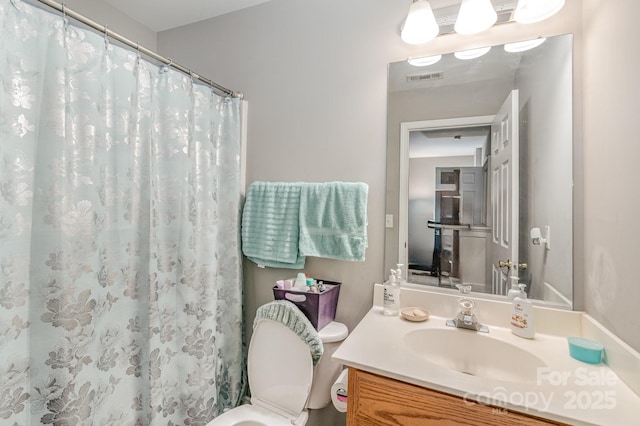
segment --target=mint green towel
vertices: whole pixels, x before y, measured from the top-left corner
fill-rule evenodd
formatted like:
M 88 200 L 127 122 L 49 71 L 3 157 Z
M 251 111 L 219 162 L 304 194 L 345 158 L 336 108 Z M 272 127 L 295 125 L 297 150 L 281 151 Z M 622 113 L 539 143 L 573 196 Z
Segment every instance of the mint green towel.
M 363 183 L 330 182 L 328 183 L 309 183 L 303 184 L 300 196 L 300 226 L 299 251 L 302 256 L 313 256 L 351 261 L 364 261 L 367 245 L 367 204 L 368 186 Z
M 297 334 L 299 338 L 309 346 L 314 366 L 318 364 L 323 353 L 323 345 L 320 336 L 306 316 L 291 302 L 284 300 L 276 300 L 261 306 L 257 309 L 256 316 L 254 322 L 254 329 L 259 320 L 267 319 L 281 323 Z
M 252 261 L 260 266 L 300 269 L 304 267 L 305 259 L 299 255 L 299 217 L 301 184 L 297 183 L 263 182 L 258 181 L 251 184 L 248 189 L 243 212 L 241 233 L 243 253 Z

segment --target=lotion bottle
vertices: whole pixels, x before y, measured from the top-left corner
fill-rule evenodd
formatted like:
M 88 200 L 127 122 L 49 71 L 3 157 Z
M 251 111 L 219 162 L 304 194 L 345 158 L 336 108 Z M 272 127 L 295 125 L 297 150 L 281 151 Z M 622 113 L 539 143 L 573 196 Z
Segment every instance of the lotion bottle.
M 397 271 L 392 269 L 388 282 L 387 280 L 383 285 L 384 294 L 383 303 L 383 314 L 389 316 L 396 316 L 399 314 L 400 302 L 400 285 L 397 281 L 397 276 L 396 278 Z
M 525 284 L 517 284 L 520 290 L 519 295 L 515 297 L 513 301 L 511 321 L 510 323 L 512 331 L 512 333 L 520 337 L 531 339 L 534 338 L 535 333 L 534 324 L 534 314 L 532 302 L 527 297 L 525 290 L 526 286 Z
M 295 280 L 294 289 L 300 291 L 305 291 L 307 290 L 306 281 L 306 276 L 304 273 L 300 272 L 301 273 L 298 273 L 296 278 Z

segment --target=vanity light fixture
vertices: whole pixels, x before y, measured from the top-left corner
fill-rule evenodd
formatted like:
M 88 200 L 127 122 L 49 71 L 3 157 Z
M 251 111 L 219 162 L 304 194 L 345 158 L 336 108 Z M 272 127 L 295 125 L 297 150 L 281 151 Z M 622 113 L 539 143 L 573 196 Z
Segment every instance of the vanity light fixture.
M 403 41 L 409 44 L 423 44 L 435 38 L 439 32 L 439 27 L 437 23 L 431 7 L 429 1 L 425 0 L 414 0 L 411 6 L 403 27 L 401 33 L 401 37 Z
M 566 0 L 449 0 L 448 5 L 440 7 L 434 10 L 428 0 L 413 0 L 401 31 L 401 37 L 404 42 L 415 45 L 427 43 L 438 36 L 455 32 L 465 35 L 475 34 L 485 30 L 494 25 L 510 22 L 516 22 L 522 24 L 535 23 L 551 17 L 563 8 Z
M 540 45 L 545 42 L 546 38 L 539 38 L 535 39 L 527 40 L 519 42 L 507 43 L 504 46 L 504 51 L 512 53 L 523 52 L 534 48 Z
M 519 0 L 514 13 L 514 20 L 519 23 L 524 24 L 528 24 L 538 22 L 548 18 L 552 16 L 562 9 L 565 3 L 565 0 Z
M 454 28 L 457 33 L 467 35 L 479 33 L 491 27 L 497 20 L 497 14 L 490 0 L 462 0 L 458 15 L 455 23 Z
M 464 60 L 468 60 L 477 58 L 482 56 L 489 52 L 491 46 L 481 48 L 471 49 L 455 52 L 454 55 L 457 59 Z
M 410 58 L 408 59 L 408 63 L 413 66 L 420 67 L 422 67 L 432 65 L 438 62 L 442 57 L 442 55 L 431 55 L 433 56 L 429 56 Z

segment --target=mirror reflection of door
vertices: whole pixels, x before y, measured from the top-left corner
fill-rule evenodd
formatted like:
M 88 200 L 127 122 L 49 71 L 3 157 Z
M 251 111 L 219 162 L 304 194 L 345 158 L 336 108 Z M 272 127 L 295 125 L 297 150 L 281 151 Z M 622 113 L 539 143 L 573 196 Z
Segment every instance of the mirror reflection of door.
M 491 116 L 484 124 L 465 126 L 455 125 L 455 119 L 446 127 L 413 130 L 409 133 L 408 196 L 408 227 L 411 231 L 407 237 L 407 251 L 409 279 L 413 282 L 442 287 L 451 287 L 461 282 L 472 283 L 480 291 L 487 292 L 488 275 L 486 271 L 486 257 L 488 236 L 487 219 L 487 156 L 489 152 Z
M 488 257 L 491 268 L 491 293 L 505 295 L 508 290 L 508 278 L 512 275 L 517 276 L 518 260 L 519 199 L 518 195 L 519 181 L 519 167 L 518 90 L 513 90 L 509 95 L 496 115 L 492 124 L 491 137 L 490 167 L 491 173 L 491 207 L 490 212 L 492 219 L 491 243 Z
M 410 281 L 440 287 L 453 287 L 464 282 L 473 286 L 475 291 L 504 295 L 508 290 L 509 276 L 518 274 L 519 174 L 518 90 L 513 90 L 488 125 L 456 126 L 411 131 L 409 135 L 408 200 L 408 228 L 412 230 L 407 237 L 408 276 Z

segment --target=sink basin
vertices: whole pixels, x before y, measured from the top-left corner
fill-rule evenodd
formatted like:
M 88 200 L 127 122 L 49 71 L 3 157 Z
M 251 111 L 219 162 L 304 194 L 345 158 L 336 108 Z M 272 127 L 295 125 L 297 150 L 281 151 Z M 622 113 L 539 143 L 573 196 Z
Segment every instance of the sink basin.
M 427 362 L 462 373 L 489 379 L 512 382 L 537 382 L 537 369 L 546 365 L 542 360 L 519 347 L 509 343 L 493 338 L 489 335 L 461 329 L 421 329 L 407 332 L 403 338 L 406 346 Z

